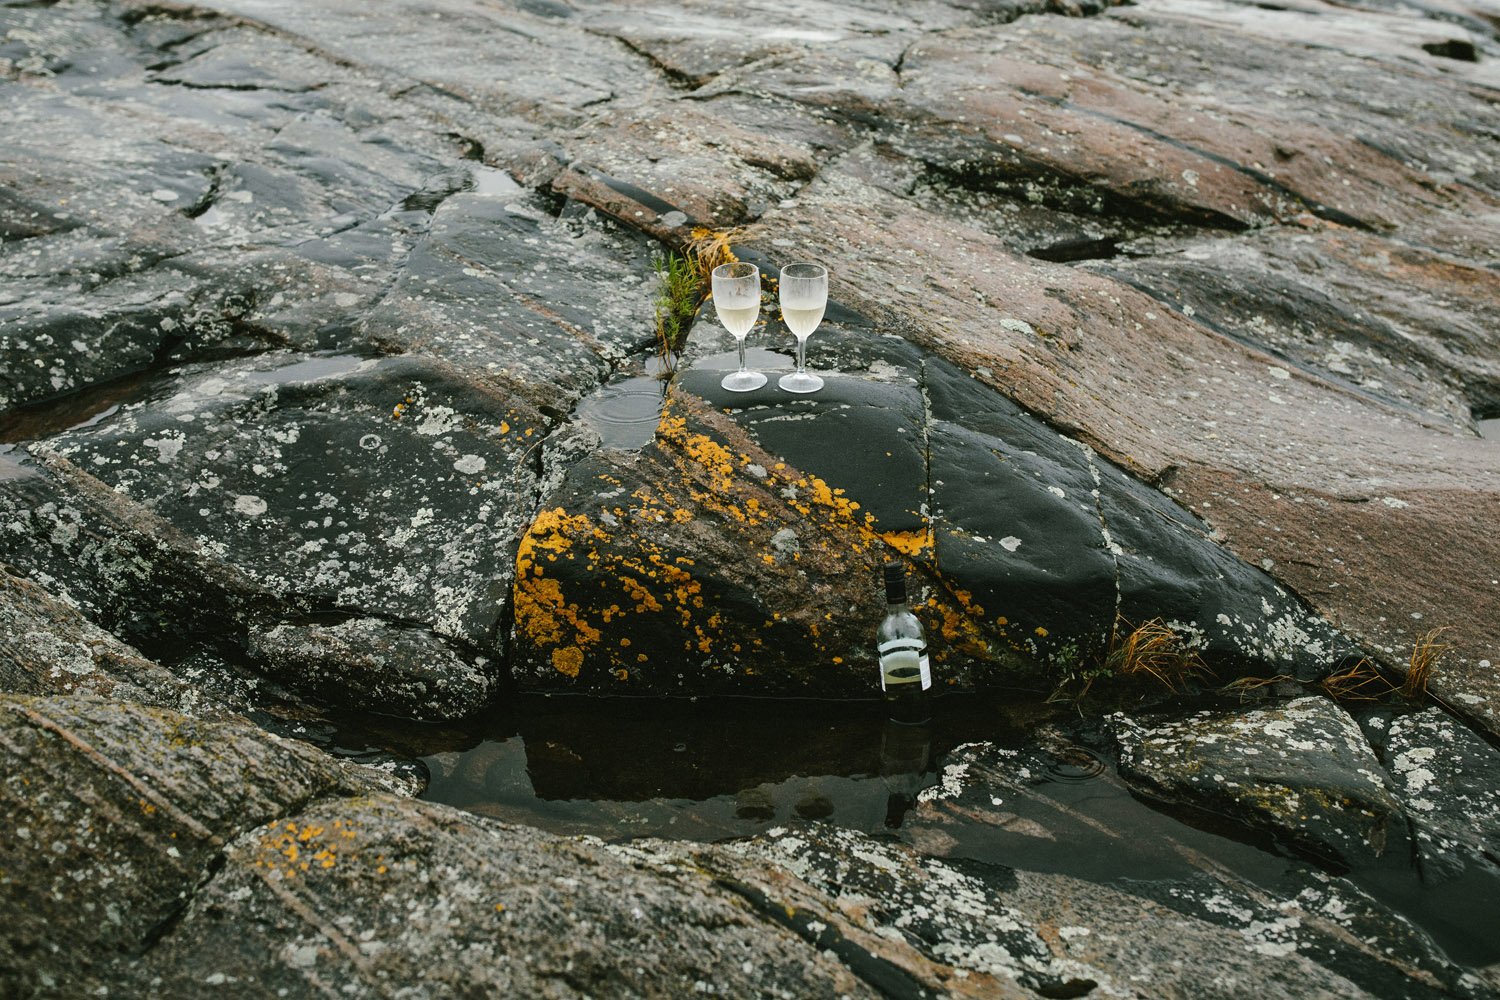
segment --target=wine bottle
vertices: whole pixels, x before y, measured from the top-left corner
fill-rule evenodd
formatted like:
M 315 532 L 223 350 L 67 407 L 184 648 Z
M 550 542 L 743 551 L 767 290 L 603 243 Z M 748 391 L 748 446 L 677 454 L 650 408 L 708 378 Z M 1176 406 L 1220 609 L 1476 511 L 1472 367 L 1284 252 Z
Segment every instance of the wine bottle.
M 889 562 L 883 567 L 888 611 L 877 630 L 877 647 L 882 691 L 889 716 L 893 721 L 911 724 L 925 722 L 930 718 L 929 696 L 932 680 L 923 628 L 908 606 L 905 571 L 899 563 Z

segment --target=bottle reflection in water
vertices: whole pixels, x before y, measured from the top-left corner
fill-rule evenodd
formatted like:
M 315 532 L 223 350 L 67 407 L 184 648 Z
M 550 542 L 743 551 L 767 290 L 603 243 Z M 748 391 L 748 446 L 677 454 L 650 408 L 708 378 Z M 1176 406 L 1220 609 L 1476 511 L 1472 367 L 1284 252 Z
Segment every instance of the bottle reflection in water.
M 888 562 L 883 569 L 887 601 L 887 613 L 876 632 L 881 684 L 889 716 L 894 721 L 911 724 L 924 722 L 930 717 L 929 694 L 932 682 L 924 632 L 920 623 L 908 607 L 904 569 L 898 563 Z
M 884 824 L 887 829 L 900 828 L 906 814 L 916 803 L 917 795 L 924 785 L 931 749 L 931 730 L 928 724 L 913 725 L 888 720 L 883 731 L 880 758 L 880 774 L 887 788 L 887 803 Z

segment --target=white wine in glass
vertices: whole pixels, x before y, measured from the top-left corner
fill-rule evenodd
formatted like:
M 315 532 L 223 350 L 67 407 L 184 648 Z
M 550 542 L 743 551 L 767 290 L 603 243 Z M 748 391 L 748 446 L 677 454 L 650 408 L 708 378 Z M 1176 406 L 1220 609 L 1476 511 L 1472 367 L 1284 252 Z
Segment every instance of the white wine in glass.
M 796 371 L 779 378 L 778 385 L 784 390 L 795 393 L 811 393 L 823 388 L 825 380 L 805 370 L 805 350 L 807 338 L 816 330 L 824 315 L 827 299 L 827 269 L 813 263 L 793 263 L 780 270 L 779 297 L 783 321 L 797 339 Z
M 736 340 L 739 358 L 739 370 L 724 377 L 721 382 L 722 388 L 738 392 L 749 391 L 765 385 L 768 378 L 762 373 L 748 370 L 746 366 L 745 339 L 759 316 L 761 287 L 758 267 L 752 263 L 738 261 L 720 265 L 713 270 L 711 277 L 712 294 L 717 316 L 726 329 Z

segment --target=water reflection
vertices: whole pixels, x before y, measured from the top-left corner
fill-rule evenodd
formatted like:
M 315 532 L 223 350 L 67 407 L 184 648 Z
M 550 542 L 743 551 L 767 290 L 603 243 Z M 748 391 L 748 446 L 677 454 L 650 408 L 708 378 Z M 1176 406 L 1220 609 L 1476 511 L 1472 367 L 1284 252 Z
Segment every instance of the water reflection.
M 1109 745 L 1101 728 L 1049 705 L 973 699 L 938 699 L 931 724 L 912 726 L 886 722 L 882 706 L 811 702 L 598 700 L 559 697 L 522 699 L 483 733 L 449 727 L 399 728 L 338 737 L 345 748 L 368 744 L 422 758 L 432 777 L 424 796 L 504 821 L 614 840 L 645 836 L 710 841 L 755 835 L 771 827 L 823 822 L 902 840 L 928 855 L 1067 875 L 1087 881 L 1118 884 L 1173 908 L 1211 913 L 1220 896 L 1279 899 L 1325 898 L 1337 873 L 1340 904 L 1367 908 L 1381 934 L 1398 925 L 1386 905 L 1420 928 L 1458 961 L 1483 965 L 1500 958 L 1500 939 L 1479 930 L 1492 920 L 1500 882 L 1491 870 L 1419 871 L 1413 867 L 1411 845 L 1396 837 L 1383 855 L 1345 873 L 1224 816 L 1152 806 L 1130 792 L 1103 751 Z
M 712 840 L 755 833 L 774 825 L 817 819 L 871 832 L 896 824 L 931 780 L 931 728 L 886 724 L 873 706 L 830 720 L 824 706 L 759 702 L 749 707 L 686 703 L 646 708 L 616 701 L 604 712 L 570 699 L 567 713 L 518 721 L 511 733 L 492 735 L 469 750 L 440 752 L 425 759 L 433 777 L 425 797 L 505 820 L 531 823 L 561 832 L 617 836 L 659 836 Z
M 927 785 L 932 743 L 932 727 L 930 722 L 908 724 L 887 720 L 883 728 L 879 766 L 879 772 L 884 782 L 887 794 L 884 826 L 891 829 L 899 828 L 908 811 L 915 806 L 918 793 Z

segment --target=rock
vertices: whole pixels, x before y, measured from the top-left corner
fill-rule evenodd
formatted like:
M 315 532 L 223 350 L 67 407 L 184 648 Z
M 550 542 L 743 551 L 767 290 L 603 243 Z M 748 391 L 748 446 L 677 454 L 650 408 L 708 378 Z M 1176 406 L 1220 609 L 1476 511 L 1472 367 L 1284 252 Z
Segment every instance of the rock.
M 170 708 L 197 716 L 213 716 L 221 711 L 195 688 L 82 616 L 79 612 L 31 582 L 0 570 L 0 633 L 8 638 L 0 653 L 0 691 L 22 695 L 89 693 L 114 700 Z
M 276 740 L 242 721 L 203 722 L 163 710 L 78 695 L 47 698 L 0 697 L 0 750 L 6 758 L 0 790 L 9 827 L 0 844 L 0 890 L 8 917 L 0 934 L 9 961 L 0 969 L 0 987 L 9 996 L 76 996 L 120 983 L 113 968 L 148 949 L 180 916 L 195 888 L 215 871 L 222 848 L 244 830 L 275 820 L 319 797 L 355 794 L 373 787 L 367 779 L 300 744 Z
M 1205 710 L 1183 720 L 1137 721 L 1120 714 L 1115 716 L 1121 774 L 1135 791 L 1166 803 L 1189 806 L 1230 815 L 1338 862 L 1380 855 L 1403 839 L 1404 815 L 1389 786 L 1389 780 L 1357 724 L 1331 700 L 1307 696 L 1270 708 L 1228 713 Z
M 1110 887 L 1060 876 L 980 864 L 925 858 L 900 845 L 883 842 L 855 832 L 813 825 L 799 830 L 778 829 L 751 841 L 690 851 L 694 862 L 735 885 L 765 911 L 785 913 L 785 920 L 836 953 L 846 941 L 877 941 L 875 958 L 896 964 L 931 992 L 987 996 L 1046 996 L 1149 992 L 1159 997 L 1372 996 L 1346 979 L 1289 950 L 1258 948 L 1259 940 Z M 938 968 L 925 968 L 905 956 L 911 950 Z
M 1488 992 L 1466 965 L 1489 948 L 1483 934 L 1449 919 L 1450 908 L 1474 914 L 1462 893 L 1412 910 L 1400 910 L 1416 883 L 1404 857 L 1391 857 L 1340 876 L 1253 848 L 1230 849 L 1223 820 L 1213 815 L 1200 831 L 1141 803 L 1106 763 L 1065 733 L 1046 726 L 1018 748 L 977 742 L 958 747 L 940 759 L 938 775 L 920 793 L 895 834 L 923 854 L 951 859 L 1015 858 L 1017 867 L 1082 874 L 1239 936 L 1238 946 L 1260 955 L 1299 955 L 1376 996 L 1486 996 Z
M 1463 869 L 1466 859 L 1500 868 L 1500 757 L 1500 752 L 1436 707 L 1397 718 L 1389 725 L 1389 740 L 1384 749 L 1394 793 L 1412 820 L 1421 862 L 1438 876 Z
M 649 690 L 753 689 L 781 693 L 868 694 L 873 667 L 867 634 L 841 626 L 850 609 L 828 606 L 803 635 L 833 668 L 815 672 L 781 660 L 757 630 L 792 626 L 798 617 L 761 597 L 808 572 L 850 546 L 864 559 L 912 556 L 929 581 L 917 612 L 925 617 L 941 682 L 962 688 L 1024 683 L 1051 688 L 1098 659 L 1134 625 L 1161 618 L 1220 669 L 1319 676 L 1356 650 L 1272 580 L 1224 552 L 1194 516 L 1102 460 L 1089 448 L 1046 429 L 983 384 L 898 340 L 836 325 L 821 348 L 839 360 L 824 390 L 812 399 L 788 401 L 775 388 L 732 394 L 718 387 L 724 360 L 703 343 L 685 361 L 655 443 L 627 458 L 602 455 L 573 467 L 522 545 L 516 631 L 526 682 L 615 688 L 614 680 Z M 813 592 L 828 586 L 876 620 L 874 575 L 858 567 L 833 572 L 843 583 L 809 581 Z M 602 567 L 612 576 L 672 578 L 666 599 L 595 579 Z M 698 663 L 692 674 L 662 675 L 652 662 L 679 648 Z M 839 534 L 810 544 L 797 521 L 825 519 Z M 734 422 L 708 423 L 708 407 L 726 410 Z M 704 515 L 734 546 L 704 532 Z M 850 447 L 848 442 L 886 442 L 878 447 Z M 744 506 L 724 503 L 743 490 Z
M 525 394 L 501 381 L 479 381 L 438 362 L 401 358 L 370 360 L 342 356 L 307 358 L 271 356 L 253 361 L 185 369 L 160 402 L 127 404 L 113 420 L 53 439 L 44 450 L 85 468 L 120 495 L 134 499 L 286 607 L 331 610 L 336 607 L 424 624 L 440 635 L 492 651 L 508 588 L 514 538 L 533 504 L 533 454 L 545 423 Z M 47 521 L 33 516 L 31 529 L 12 526 L 23 539 L 29 531 L 48 531 Z
M 355 618 L 333 625 L 280 625 L 251 628 L 248 651 L 265 662 L 267 673 L 297 691 L 329 705 L 435 721 L 465 717 L 485 706 L 493 695 L 497 680 L 495 666 L 485 657 L 466 658 L 429 631 L 400 627 L 379 619 Z
M 855 506 L 825 483 L 778 464 L 729 420 L 686 395 L 671 396 L 654 444 L 638 453 L 602 450 L 574 464 L 522 539 L 518 555 L 512 672 L 521 687 L 695 693 L 730 692 L 829 694 L 868 690 L 873 674 L 867 656 L 852 662 L 867 640 L 863 623 L 879 619 L 875 586 L 851 588 L 849 582 L 878 578 L 879 541 Z M 771 543 L 779 531 L 796 532 L 799 551 L 786 553 Z M 768 474 L 762 479 L 747 470 L 757 464 Z
M 650 292 L 642 277 L 649 273 L 649 251 L 641 237 L 598 220 L 592 213 L 556 219 L 540 199 L 510 182 L 515 191 L 498 194 L 476 191 L 451 194 L 435 208 L 427 238 L 416 247 L 396 283 L 365 320 L 363 335 L 385 346 L 425 353 L 498 374 L 523 384 L 547 388 L 550 405 L 559 416 L 591 388 L 603 381 L 620 359 L 642 347 L 651 335 Z
M 212 548 L 176 529 L 144 505 L 124 497 L 72 463 L 53 454 L 43 454 L 21 469 L 26 473 L 0 481 L 0 560 L 159 661 L 180 652 L 182 644 L 201 642 L 213 646 L 237 640 L 239 618 L 250 609 L 271 605 L 270 594 L 218 558 Z
M 1481 434 L 1500 405 L 1492 319 L 1500 231 L 1494 18 L 1466 0 L 1328 5 L 1040 0 L 744 8 L 451 2 L 413 17 L 409 9 L 345 1 L 37 4 L 0 7 L 0 561 L 51 596 L 0 589 L 5 620 L 22 624 L 19 684 L 81 686 L 248 710 L 279 708 L 278 684 L 245 673 L 245 641 L 315 624 L 371 619 L 424 647 L 513 667 L 522 687 L 647 693 L 869 692 L 868 625 L 879 617 L 876 566 L 894 551 L 907 558 L 938 657 L 953 688 L 1026 683 L 1089 672 L 1124 622 L 1162 619 L 1222 675 L 1314 676 L 1359 655 L 1395 672 L 1449 624 L 1430 690 L 1489 733 L 1500 732 L 1500 461 Z M 1146 902 L 1050 877 L 961 872 L 1004 955 L 969 930 L 982 925 L 951 906 L 899 943 L 900 928 L 847 915 L 833 934 L 835 880 L 737 866 L 732 899 L 690 873 L 685 896 L 780 955 L 788 992 L 1136 992 L 1137 956 L 1161 995 L 1461 994 L 1472 987 L 1340 886 L 1301 885 L 1328 932 L 1288 940 L 1291 896 L 1154 888 Z M 656 442 L 634 455 L 577 425 L 579 404 L 653 350 L 647 259 L 653 239 L 678 250 L 697 224 L 739 227 L 735 253 L 769 263 L 800 256 L 831 263 L 835 304 L 812 343 L 813 366 L 840 370 L 821 397 L 717 397 L 722 343 L 697 323 Z M 218 951 L 291 991 L 323 960 L 315 941 L 352 968 L 378 968 L 329 909 L 274 911 L 284 933 L 231 915 L 256 883 L 247 839 L 220 909 L 120 947 L 206 956 L 124 991 L 200 993 Z M 1422 904 L 1478 925 L 1493 866 L 1425 791 L 1463 788 L 1485 759 L 1454 731 L 1454 776 L 1412 755 L 1434 744 L 1429 723 L 1405 722 L 1397 798 L 1406 797 L 1424 877 Z M 1241 796 L 1222 801 L 1258 822 L 1364 865 L 1365 839 L 1399 813 L 1344 718 L 1296 724 L 1334 743 L 1333 760 L 1254 737 L 1278 763 L 1274 802 L 1327 781 L 1352 803 L 1289 828 Z M 553 977 L 507 981 L 604 993 L 634 974 L 622 965 L 578 981 L 565 967 L 596 969 L 542 925 L 516 954 L 557 956 Z M 1389 981 L 1361 966 L 1311 961 L 1340 934 L 1375 938 L 1399 968 Z M 63 939 L 59 953 L 28 952 L 17 990 L 58 974 L 110 915 Z M 69 834 L 136 808 L 98 782 Z M 391 841 L 418 855 L 425 807 L 388 806 Z M 870 841 L 830 844 L 825 856 L 864 851 L 920 881 L 913 856 Z M 916 808 L 934 848 L 961 828 L 937 801 Z M 706 930 L 661 969 L 700 968 L 719 942 Z M 434 938 L 400 960 L 402 987 L 433 973 Z M 445 841 L 432 880 L 487 861 Z M 1150 722 L 1180 736 L 1252 714 Z M 55 991 L 76 994 L 120 980 L 84 968 Z M 1175 795 L 1202 800 L 1132 731 Z M 197 852 L 170 892 L 187 892 L 213 863 Z M 153 661 L 201 689 L 183 700 L 149 669 Z M 90 746 L 108 743 L 108 718 L 67 728 Z M 766 902 L 794 896 L 825 916 L 805 922 Z M 1056 923 L 1056 899 L 1078 900 L 1090 923 Z M 690 981 L 644 977 L 640 992 L 681 993 Z M 303 807 L 268 795 L 251 823 Z
M 719 995 L 785 997 L 881 996 L 849 970 L 769 921 L 706 875 L 686 867 L 637 865 L 591 840 L 564 840 L 523 827 L 502 826 L 437 805 L 377 796 L 323 804 L 253 831 L 228 847 L 224 868 L 195 895 L 188 913 L 142 960 L 130 988 L 159 995 L 190 993 L 207 980 L 226 996 L 305 995 L 319 983 L 339 983 L 339 992 L 355 997 L 385 996 L 393 989 L 414 997 L 438 997 L 469 989 L 497 995 L 646 997 L 712 992 Z

